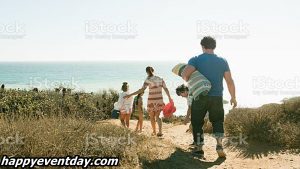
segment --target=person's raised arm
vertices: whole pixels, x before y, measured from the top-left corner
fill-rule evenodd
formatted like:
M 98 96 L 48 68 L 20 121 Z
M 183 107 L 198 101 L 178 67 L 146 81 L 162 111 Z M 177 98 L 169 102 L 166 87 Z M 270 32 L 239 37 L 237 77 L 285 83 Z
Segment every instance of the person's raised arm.
M 188 81 L 192 73 L 196 71 L 196 68 L 194 66 L 188 65 L 187 65 L 184 69 L 181 76 L 183 80 Z
M 231 75 L 231 72 L 230 71 L 226 71 L 224 74 L 225 81 L 226 81 L 229 92 L 231 96 L 231 101 L 230 99 L 231 106 L 232 104 L 234 109 L 237 105 L 236 97 L 235 92 L 235 85 Z
M 145 91 L 147 87 L 145 86 L 142 87 L 142 88 L 128 95 L 124 96 L 124 99 L 131 97 L 131 96 L 139 94 Z

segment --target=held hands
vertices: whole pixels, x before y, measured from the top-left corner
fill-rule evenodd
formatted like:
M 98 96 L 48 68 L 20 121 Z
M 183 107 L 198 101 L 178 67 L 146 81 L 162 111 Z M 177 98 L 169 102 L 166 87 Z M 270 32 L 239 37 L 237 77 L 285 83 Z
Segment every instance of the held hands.
M 231 98 L 230 103 L 233 107 L 234 109 L 237 105 L 237 103 L 236 98 Z
M 173 102 L 172 98 L 170 97 L 168 98 L 170 103 Z

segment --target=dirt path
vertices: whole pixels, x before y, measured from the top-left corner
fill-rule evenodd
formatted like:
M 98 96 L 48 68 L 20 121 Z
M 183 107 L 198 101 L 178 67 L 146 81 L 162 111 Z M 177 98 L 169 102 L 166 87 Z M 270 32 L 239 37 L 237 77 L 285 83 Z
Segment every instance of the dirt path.
M 225 169 L 238 168 L 263 168 L 261 169 L 268 168 L 300 169 L 300 157 L 299 152 L 290 152 L 281 150 L 277 148 L 261 144 L 250 144 L 238 147 L 229 145 L 225 146 L 225 151 L 227 155 L 227 159 L 219 159 L 215 151 L 216 140 L 210 135 L 205 135 L 205 144 L 204 148 L 205 154 L 205 159 L 198 159 L 191 156 L 190 150 L 188 145 L 192 142 L 192 134 L 186 132 L 188 125 L 183 125 L 163 124 L 163 137 L 157 139 L 161 139 L 163 143 L 169 146 L 173 143 L 174 149 L 172 152 L 165 152 L 169 153 L 168 158 L 162 158 L 150 163 L 146 163 L 141 166 L 143 168 L 161 168 L 165 169 L 170 168 L 185 168 L 189 169 L 198 168 L 208 168 L 217 169 L 221 168 Z M 144 122 L 143 134 L 150 137 L 152 129 L 149 120 Z M 136 120 L 131 120 L 129 128 L 134 129 L 136 124 Z M 110 120 L 112 124 L 120 125 L 119 120 Z M 225 138 L 224 142 L 229 142 Z

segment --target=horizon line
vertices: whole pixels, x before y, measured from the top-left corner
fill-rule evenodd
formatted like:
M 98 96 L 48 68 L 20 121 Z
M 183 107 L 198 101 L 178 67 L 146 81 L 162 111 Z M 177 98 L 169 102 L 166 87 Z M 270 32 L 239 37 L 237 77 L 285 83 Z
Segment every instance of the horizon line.
M 26 62 L 30 63 L 34 62 L 38 63 L 38 62 L 42 63 L 45 62 L 43 63 L 49 62 L 47 63 L 52 62 L 62 63 L 65 62 L 157 62 L 155 61 L 164 62 L 182 62 L 179 60 L 171 60 L 173 61 L 167 60 L 3 60 L 5 61 L 0 61 L 0 63 L 4 63 L 19 62 Z

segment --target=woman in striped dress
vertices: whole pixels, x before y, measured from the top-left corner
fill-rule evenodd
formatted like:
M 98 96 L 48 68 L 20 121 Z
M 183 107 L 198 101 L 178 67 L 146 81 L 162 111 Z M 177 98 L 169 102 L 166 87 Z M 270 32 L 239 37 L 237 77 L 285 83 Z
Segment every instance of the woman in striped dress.
M 149 88 L 149 92 L 147 104 L 147 110 L 150 116 L 151 124 L 153 131 L 152 135 L 162 136 L 162 121 L 160 117 L 159 116 L 165 105 L 163 101 L 162 89 L 164 89 L 164 90 L 168 97 L 170 102 L 172 100 L 167 87 L 163 79 L 159 77 L 154 75 L 154 70 L 152 67 L 148 66 L 146 69 L 147 77 L 144 83 L 142 88 L 135 92 L 124 97 L 124 98 L 128 98 L 134 95 L 136 95 L 145 91 L 148 86 Z M 159 129 L 158 133 L 156 135 L 156 126 L 155 121 L 157 122 Z

